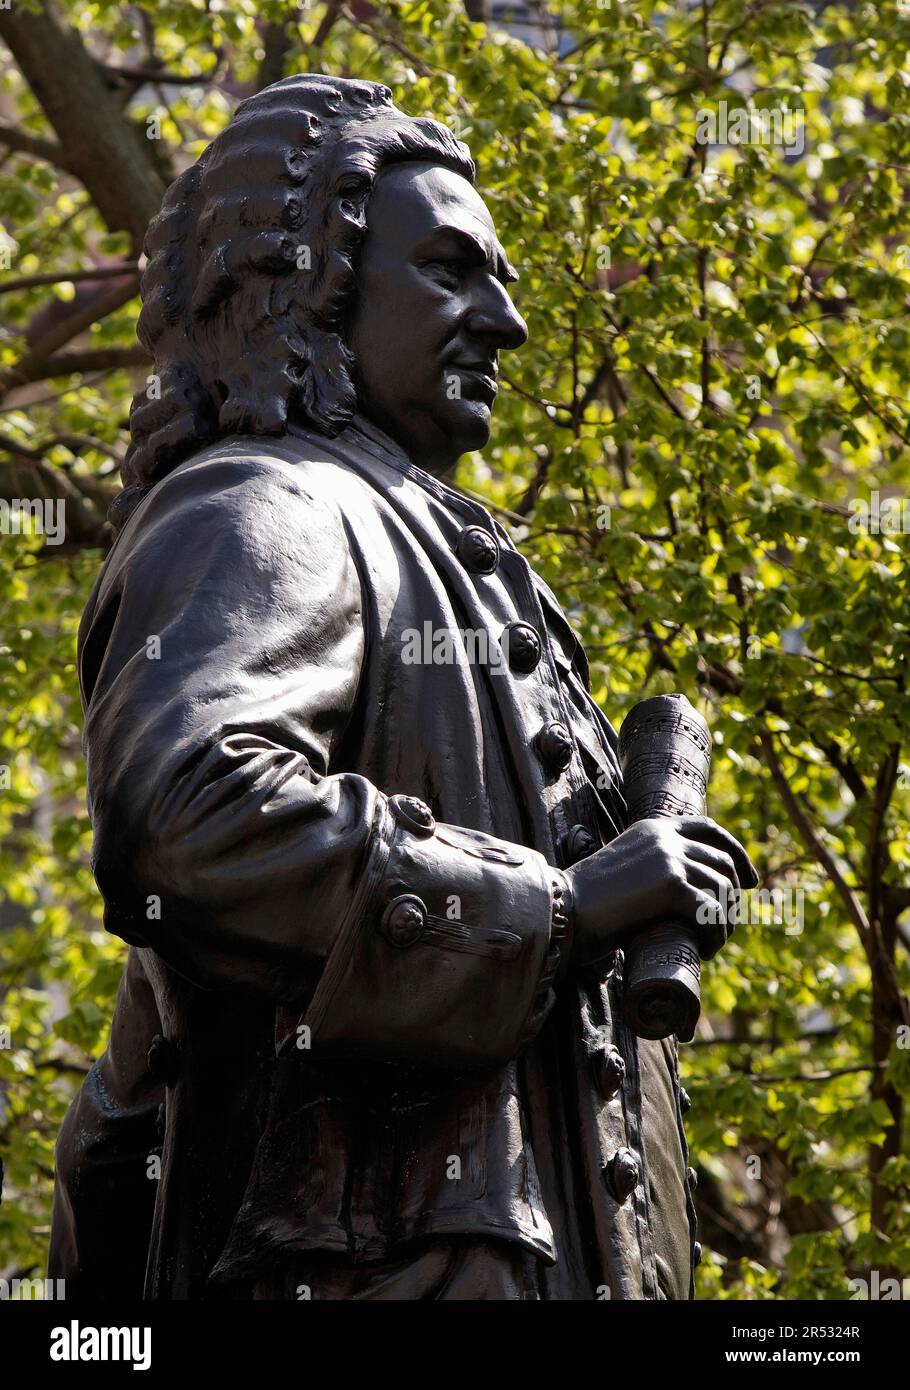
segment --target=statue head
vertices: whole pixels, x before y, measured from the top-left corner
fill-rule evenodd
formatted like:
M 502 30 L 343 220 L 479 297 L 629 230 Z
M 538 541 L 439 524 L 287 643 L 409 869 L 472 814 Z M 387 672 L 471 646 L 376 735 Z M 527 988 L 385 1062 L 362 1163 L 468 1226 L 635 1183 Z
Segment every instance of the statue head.
M 409 117 L 393 106 L 388 88 L 368 82 L 305 75 L 284 79 L 243 103 L 226 129 L 171 186 L 147 234 L 138 337 L 154 358 L 153 376 L 134 397 L 130 418 L 132 442 L 123 467 L 124 493 L 115 505 L 114 524 L 121 522 L 148 488 L 198 449 L 224 435 L 283 433 L 294 421 L 336 436 L 358 410 L 376 423 L 424 468 L 442 473 L 464 452 L 487 441 L 500 349 L 521 345 L 527 333 L 504 288 L 515 276 L 497 240 L 489 213 L 473 187 L 474 166 L 466 147 L 434 120 Z

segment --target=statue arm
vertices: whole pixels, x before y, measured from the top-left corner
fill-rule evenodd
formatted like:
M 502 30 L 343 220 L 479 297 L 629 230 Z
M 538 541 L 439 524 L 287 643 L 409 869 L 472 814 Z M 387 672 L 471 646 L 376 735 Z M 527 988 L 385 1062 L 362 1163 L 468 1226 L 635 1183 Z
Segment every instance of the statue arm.
M 457 1066 L 493 1064 L 517 1053 L 551 1004 L 565 879 L 536 852 L 453 827 L 410 825 L 400 805 L 357 773 L 331 773 L 332 759 L 355 705 L 365 642 L 360 581 L 341 517 L 300 468 L 227 450 L 216 458 L 191 461 L 159 483 L 127 526 L 105 569 L 80 634 L 80 674 L 85 702 L 89 800 L 95 834 L 95 872 L 106 901 L 108 927 L 135 945 L 152 947 L 178 971 L 202 987 L 244 986 L 266 994 L 311 1028 L 314 1047 Z

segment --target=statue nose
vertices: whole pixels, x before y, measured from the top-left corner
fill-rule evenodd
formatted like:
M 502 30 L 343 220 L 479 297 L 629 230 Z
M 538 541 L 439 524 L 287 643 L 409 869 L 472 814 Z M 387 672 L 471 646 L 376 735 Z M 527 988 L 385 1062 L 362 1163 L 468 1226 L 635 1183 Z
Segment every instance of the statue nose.
M 467 326 L 470 332 L 494 342 L 497 349 L 507 350 L 520 347 L 527 341 L 528 335 L 527 325 L 511 301 L 502 285 L 495 281 L 489 293 L 477 301 L 469 314 Z
M 511 323 L 507 336 L 503 338 L 501 345 L 503 349 L 515 349 L 521 347 L 528 340 L 528 330 L 525 321 L 517 312 L 513 310 Z

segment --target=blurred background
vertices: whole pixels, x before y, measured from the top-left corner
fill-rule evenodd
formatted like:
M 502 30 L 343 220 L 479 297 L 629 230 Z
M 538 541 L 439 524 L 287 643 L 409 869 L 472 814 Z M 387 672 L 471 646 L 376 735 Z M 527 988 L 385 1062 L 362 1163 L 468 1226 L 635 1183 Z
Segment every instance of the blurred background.
M 905 1108 L 910 1092 L 910 697 L 906 691 L 910 604 L 906 558 L 910 445 L 907 385 L 910 278 L 910 0 L 834 5 L 783 0 L 595 0 L 557 5 L 476 0 L 283 4 L 267 0 L 155 0 L 155 4 L 19 0 L 0 12 L 0 1160 L 0 1279 L 44 1275 L 55 1137 L 70 1096 L 101 1049 L 126 946 L 105 934 L 91 872 L 74 649 L 79 614 L 110 539 L 105 512 L 119 485 L 130 398 L 152 367 L 135 338 L 143 234 L 169 182 L 199 155 L 244 97 L 290 73 L 311 71 L 383 81 L 406 112 L 435 115 L 469 143 L 501 239 L 521 276 L 514 294 L 532 337 L 506 364 L 491 447 L 460 464 L 458 483 L 490 504 L 569 611 L 590 656 L 593 693 L 614 723 L 642 695 L 682 689 L 707 715 L 716 745 L 710 811 L 746 843 L 764 878 L 724 954 L 704 970 L 705 1008 L 694 1043 L 681 1049 L 704 1259 L 698 1274 L 699 1298 L 881 1298 L 884 1279 L 910 1276 L 910 1165 Z

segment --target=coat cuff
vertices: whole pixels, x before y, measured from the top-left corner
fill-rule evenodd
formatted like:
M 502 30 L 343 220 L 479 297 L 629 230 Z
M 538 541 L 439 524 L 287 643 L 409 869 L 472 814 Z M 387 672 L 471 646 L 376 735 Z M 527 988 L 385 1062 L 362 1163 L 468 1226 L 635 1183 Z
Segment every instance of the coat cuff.
M 570 906 L 568 879 L 538 852 L 477 831 L 437 823 L 426 805 L 412 796 L 379 797 L 367 858 L 355 897 L 303 1019 L 313 1050 L 458 1068 L 500 1065 L 518 1054 L 540 1028 L 554 1001 L 553 985 L 568 953 Z

